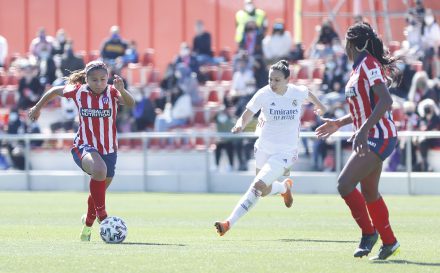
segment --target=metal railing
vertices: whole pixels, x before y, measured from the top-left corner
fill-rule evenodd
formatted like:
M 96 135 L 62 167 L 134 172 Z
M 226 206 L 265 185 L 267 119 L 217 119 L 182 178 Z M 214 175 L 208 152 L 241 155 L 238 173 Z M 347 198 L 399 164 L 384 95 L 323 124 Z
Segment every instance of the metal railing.
M 187 131 L 185 132 L 165 132 L 167 133 L 150 132 L 122 133 L 118 135 L 119 140 L 127 139 L 129 140 L 138 139 L 142 140 L 143 162 L 143 168 L 144 180 L 146 179 L 146 175 L 148 168 L 148 144 L 151 139 L 160 138 L 180 138 L 184 139 L 199 138 L 203 138 L 206 145 L 204 148 L 206 156 L 206 174 L 208 185 L 211 177 L 209 163 L 210 159 L 209 150 L 210 148 L 208 144 L 212 139 L 221 138 L 256 138 L 255 133 L 242 133 L 238 134 L 209 132 L 191 132 Z M 28 184 L 30 184 L 30 156 L 32 152 L 31 145 L 31 141 L 40 140 L 68 140 L 73 139 L 74 133 L 58 133 L 56 134 L 30 134 L 16 135 L 0 134 L 0 140 L 5 141 L 24 141 L 25 172 Z M 413 186 L 411 182 L 412 165 L 412 161 L 411 142 L 414 137 L 435 138 L 440 138 L 440 131 L 404 131 L 399 133 L 399 139 L 406 142 L 406 163 L 407 183 L 410 193 Z M 342 161 L 342 140 L 350 137 L 353 132 L 337 132 L 330 137 L 330 140 L 335 140 L 335 172 L 338 173 L 341 171 Z M 300 138 L 316 138 L 315 132 L 300 132 Z

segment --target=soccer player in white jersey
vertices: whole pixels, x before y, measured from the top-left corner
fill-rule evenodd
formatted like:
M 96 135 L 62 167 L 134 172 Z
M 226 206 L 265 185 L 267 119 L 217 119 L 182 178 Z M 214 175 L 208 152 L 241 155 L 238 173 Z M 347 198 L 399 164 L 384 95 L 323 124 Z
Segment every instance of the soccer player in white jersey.
M 395 64 L 396 60 L 384 48 L 382 41 L 368 23 L 363 22 L 351 25 L 346 34 L 346 52 L 348 57 L 353 63 L 353 69 L 345 89 L 346 100 L 349 105 L 350 113 L 338 119 L 323 119 L 324 123 L 316 129 L 318 137 L 326 138 L 343 126 L 352 123 L 355 131 L 350 140 L 353 144 L 353 152 L 340 174 L 338 180 L 338 191 L 350 210 L 352 215 L 362 232 L 362 237 L 353 257 L 362 257 L 369 254 L 380 236 L 383 244 L 377 255 L 370 259 L 375 260 L 384 260 L 398 252 L 400 245 L 396 238 L 390 225 L 388 208 L 378 190 L 383 161 L 393 152 L 397 142 L 397 132 L 391 112 L 392 99 L 387 87 L 387 75 L 393 75 L 396 68 Z M 361 182 L 361 192 L 355 187 Z
M 259 137 L 255 143 L 256 177 L 246 193 L 242 197 L 228 218 L 224 221 L 215 222 L 217 233 L 222 236 L 263 197 L 269 195 L 281 194 L 287 207 L 291 207 L 293 200 L 291 192 L 292 180 L 288 178 L 281 182 L 275 181 L 291 169 L 298 156 L 298 146 L 302 105 L 308 100 L 315 105 L 317 114 L 321 115 L 326 112 L 326 107 L 304 86 L 289 84 L 290 71 L 288 61 L 282 60 L 271 66 L 269 73 L 269 84 L 257 91 L 248 103 L 245 110 L 232 129 L 233 134 L 241 132 L 252 119 L 255 114 L 261 110 L 258 121 L 256 132 Z
M 88 199 L 88 209 L 80 237 L 81 241 L 90 241 L 91 233 L 91 228 L 96 218 L 101 221 L 107 217 L 105 206 L 105 192 L 114 177 L 117 153 L 116 117 L 119 103 L 131 108 L 135 103 L 134 98 L 125 88 L 122 79 L 116 75 L 113 85 L 108 85 L 109 74 L 107 66 L 102 61 L 93 61 L 88 63 L 83 70 L 72 72 L 67 79 L 68 84 L 64 86 L 56 86 L 47 91 L 34 107 L 29 110 L 29 116 L 32 121 L 39 118 L 41 109 L 45 104 L 58 96 L 63 96 L 74 101 L 78 109 L 80 123 L 71 151 L 75 163 L 85 172 L 90 175 L 90 193 Z

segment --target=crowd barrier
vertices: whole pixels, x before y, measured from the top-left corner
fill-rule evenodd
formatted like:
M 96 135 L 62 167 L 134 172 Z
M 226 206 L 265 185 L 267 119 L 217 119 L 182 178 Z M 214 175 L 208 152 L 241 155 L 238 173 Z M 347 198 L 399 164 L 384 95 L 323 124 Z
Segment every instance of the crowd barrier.
M 198 161 L 190 162 L 196 158 L 190 156 L 194 151 L 187 151 L 188 157 L 183 153 L 174 154 L 166 151 L 154 151 L 148 148 L 151 141 L 158 138 L 203 139 L 205 143 L 211 143 L 218 138 L 256 138 L 253 133 L 232 134 L 228 133 L 202 132 L 169 132 L 165 133 L 153 132 L 141 132 L 137 133 L 125 133 L 119 134 L 119 141 L 134 140 L 141 143 L 134 153 L 129 150 L 122 151 L 119 155 L 130 163 L 119 167 L 117 172 L 130 176 L 131 182 L 139 180 L 138 186 L 133 186 L 131 190 L 156 191 L 172 191 L 176 189 L 180 191 L 207 192 L 234 192 L 248 187 L 234 185 L 224 188 L 220 186 L 223 180 L 231 178 L 230 182 L 238 177 L 245 175 L 253 177 L 253 170 L 246 174 L 235 172 L 227 174 L 220 179 L 217 174 L 212 171 L 212 146 L 206 145 L 196 150 Z M 31 141 L 38 140 L 73 140 L 73 134 L 50 134 L 0 135 L 0 139 L 4 141 L 24 141 L 25 171 L 14 171 L 6 170 L 0 171 L 0 182 L 12 184 L 16 182 L 10 180 L 19 179 L 23 183 L 22 190 L 35 190 L 34 186 L 38 176 L 84 176 L 84 187 L 78 188 L 87 190 L 87 176 L 83 175 L 81 171 L 74 166 L 75 172 L 63 174 L 55 164 L 53 170 L 49 166 L 43 170 L 30 169 L 30 161 L 32 157 L 38 157 L 39 149 L 31 149 Z M 434 179 L 440 173 L 412 173 L 412 155 L 410 145 L 406 145 L 406 171 L 388 175 L 399 181 L 398 188 L 392 192 L 413 194 L 430 193 L 428 185 L 422 191 L 418 190 L 413 180 L 414 177 L 429 178 L 430 183 L 439 179 Z M 337 132 L 330 137 L 335 142 L 335 155 L 336 167 L 334 172 L 328 173 L 328 177 L 322 177 L 323 180 L 330 178 L 334 181 L 329 189 L 323 191 L 330 193 L 336 190 L 333 186 L 344 162 L 342 140 L 349 138 L 353 134 L 350 132 Z M 399 133 L 400 140 L 410 143 L 414 137 L 440 138 L 440 132 L 413 132 L 405 131 Z M 159 161 L 170 161 L 168 169 L 158 169 L 151 160 L 153 156 L 157 159 L 160 154 Z M 323 174 L 317 174 L 313 176 L 308 172 L 303 172 L 301 176 L 319 180 Z M 316 138 L 315 134 L 311 132 L 301 132 L 300 138 Z M 161 184 L 164 179 L 175 186 L 151 186 L 155 183 Z M 440 152 L 431 154 L 431 161 L 440 161 Z M 196 169 L 184 168 L 190 164 L 197 165 Z M 432 193 L 440 192 L 440 189 L 433 189 Z M 62 157 L 67 156 L 68 152 L 63 151 Z M 181 162 L 176 167 L 172 162 Z M 56 153 L 55 149 L 47 153 Z M 0 189 L 6 188 L 0 185 Z M 315 192 L 312 188 L 309 192 Z M 52 160 L 56 160 L 56 156 Z

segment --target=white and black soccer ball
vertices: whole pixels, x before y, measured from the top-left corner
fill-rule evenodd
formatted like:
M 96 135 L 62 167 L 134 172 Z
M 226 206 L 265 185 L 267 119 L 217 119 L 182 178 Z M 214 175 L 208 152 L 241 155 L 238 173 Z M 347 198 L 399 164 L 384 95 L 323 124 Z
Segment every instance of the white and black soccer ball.
M 109 216 L 101 222 L 100 227 L 100 235 L 103 241 L 107 243 L 110 243 L 115 244 L 120 243 L 124 241 L 127 235 L 127 227 L 124 220 L 116 216 Z

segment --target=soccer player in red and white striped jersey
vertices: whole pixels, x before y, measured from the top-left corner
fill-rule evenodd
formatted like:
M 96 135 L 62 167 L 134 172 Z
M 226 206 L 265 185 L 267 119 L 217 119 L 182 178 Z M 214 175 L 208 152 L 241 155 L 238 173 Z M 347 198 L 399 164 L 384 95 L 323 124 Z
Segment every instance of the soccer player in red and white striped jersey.
M 391 228 L 387 206 L 378 190 L 383 161 L 390 155 L 396 146 L 397 138 L 397 131 L 390 111 L 392 103 L 392 99 L 388 90 L 386 72 L 393 74 L 396 60 L 384 49 L 383 43 L 368 23 L 362 22 L 354 25 L 349 28 L 346 35 L 346 52 L 350 60 L 354 63 L 350 78 L 345 88 L 345 94 L 350 110 L 350 114 L 335 120 L 329 119 L 323 119 L 325 123 L 316 129 L 317 137 L 326 138 L 343 126 L 352 122 L 355 132 L 349 141 L 353 141 L 353 152 L 338 178 L 338 191 L 350 209 L 353 217 L 362 231 L 362 238 L 358 248 L 354 251 L 354 257 L 362 257 L 369 254 L 378 239 L 378 233 L 383 243 L 377 256 L 371 259 L 384 260 L 397 253 L 400 246 Z M 356 187 L 360 181 L 362 194 Z
M 31 120 L 36 120 L 40 115 L 41 108 L 48 102 L 58 96 L 63 96 L 69 99 L 73 99 L 78 109 L 79 117 L 79 128 L 75 137 L 71 153 L 76 163 L 80 168 L 91 176 L 90 185 L 90 194 L 88 198 L 88 210 L 80 237 L 81 241 L 90 241 L 91 229 L 96 217 L 100 222 L 108 216 L 105 207 L 105 192 L 114 177 L 117 154 L 117 144 L 116 117 L 119 103 L 131 108 L 135 103 L 133 97 L 125 88 L 122 78 L 116 75 L 112 86 L 107 84 L 109 77 L 108 69 L 105 63 L 98 61 L 92 61 L 86 65 L 85 69 L 73 72 L 67 79 L 67 85 L 54 87 L 47 91 L 36 105 L 29 110 L 29 116 Z

